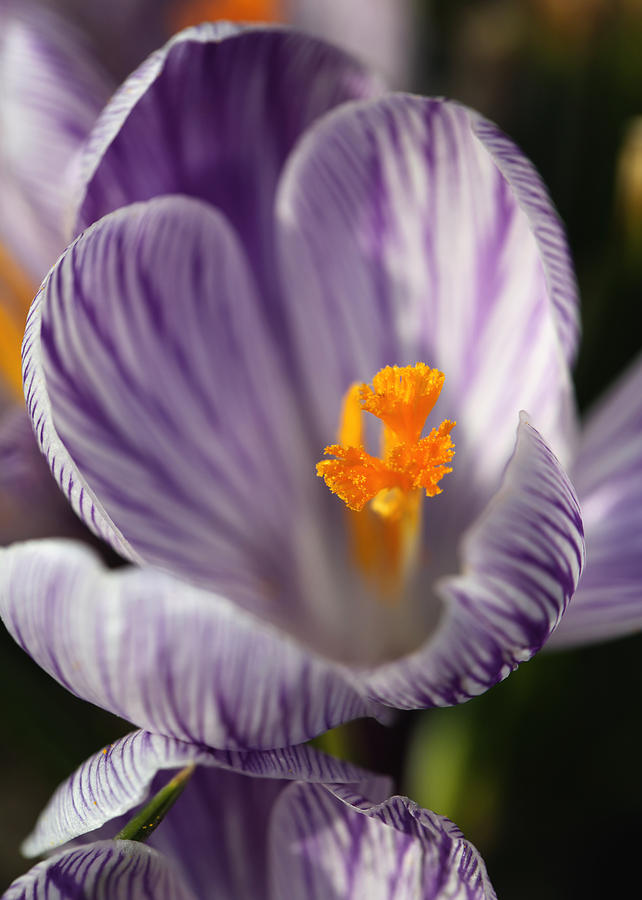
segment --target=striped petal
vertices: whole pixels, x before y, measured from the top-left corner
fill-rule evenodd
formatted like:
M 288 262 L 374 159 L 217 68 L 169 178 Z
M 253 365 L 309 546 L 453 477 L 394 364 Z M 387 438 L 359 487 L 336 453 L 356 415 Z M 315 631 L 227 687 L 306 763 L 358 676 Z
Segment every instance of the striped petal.
M 335 432 L 343 395 L 352 381 L 368 382 L 383 365 L 425 361 L 447 375 L 439 407 L 442 415 L 457 421 L 455 437 L 457 456 L 431 542 L 436 551 L 442 533 L 450 541 L 482 508 L 496 490 L 513 445 L 515 416 L 525 407 L 564 461 L 574 432 L 571 386 L 561 340 L 569 342 L 575 308 L 574 279 L 562 230 L 543 187 L 527 161 L 474 113 L 453 103 L 399 94 L 338 109 L 309 131 L 293 153 L 280 184 L 277 211 L 288 318 L 303 382 L 319 429 L 316 438 L 321 448 Z
M 273 868 L 272 897 L 312 898 L 339 897 L 343 900 L 356 900 L 367 897 L 371 900 L 495 900 L 496 896 L 479 853 L 450 821 L 418 807 L 406 798 L 394 797 L 377 806 L 343 789 L 332 791 L 320 786 L 297 784 L 285 789 L 278 801 L 273 818 L 270 839 Z
M 57 263 L 32 308 L 25 337 L 24 368 L 28 408 L 43 450 L 59 484 L 84 522 L 127 558 L 152 563 L 234 596 L 243 605 L 285 610 L 284 586 L 290 576 L 289 522 L 296 520 L 297 483 L 306 460 L 289 392 L 238 241 L 223 217 L 209 205 L 187 197 L 165 197 L 116 211 L 85 232 Z
M 369 793 L 380 794 L 387 787 L 387 779 L 376 778 L 358 768 L 304 746 L 294 746 L 280 750 L 239 752 L 211 750 L 144 731 L 136 731 L 93 755 L 68 779 L 60 785 L 43 811 L 33 831 L 22 847 L 26 856 L 34 857 L 96 829 L 134 809 L 145 801 L 159 772 L 164 772 L 163 782 L 170 780 L 165 770 L 179 769 L 191 764 L 218 771 L 206 774 L 212 784 L 246 784 L 251 785 L 258 781 L 269 783 L 266 790 L 271 798 L 270 785 L 273 781 L 281 788 L 285 782 L 299 780 L 313 783 L 366 784 Z M 187 805 L 196 808 L 205 798 L 196 796 L 191 801 L 185 793 Z M 225 820 L 222 814 L 225 797 L 221 797 L 221 806 L 217 818 Z M 206 815 L 202 812 L 194 816 L 204 819 Z M 248 787 L 257 796 L 259 790 Z
M 129 78 L 104 111 L 90 140 L 84 163 L 77 227 L 78 231 L 118 207 L 162 194 L 179 193 L 203 198 L 218 207 L 238 230 L 266 298 L 277 292 L 272 247 L 274 191 L 283 163 L 300 134 L 314 119 L 344 101 L 373 94 L 380 87 L 361 66 L 336 49 L 313 38 L 278 28 L 241 28 L 225 23 L 201 26 L 181 33 Z M 275 312 L 270 323 L 283 338 Z
M 3 900 L 77 900 L 82 897 L 97 900 L 196 900 L 195 896 L 181 880 L 170 864 L 156 852 L 141 844 L 128 841 L 101 841 L 57 854 L 38 864 L 25 875 L 16 880 L 3 895 Z
M 199 768 L 195 772 L 180 799 L 150 839 L 150 845 L 170 859 L 197 897 L 205 898 L 215 896 L 217 900 L 269 900 L 269 872 L 273 863 L 268 857 L 267 835 L 274 805 L 287 783 L 283 780 L 251 778 L 228 771 Z M 283 899 L 293 897 L 286 893 Z M 273 900 L 282 900 L 278 895 Z
M 186 585 L 158 571 L 133 568 L 107 571 L 88 547 L 63 541 L 21 543 L 0 551 L 0 615 L 12 636 L 47 672 L 73 693 L 145 728 L 182 739 L 221 748 L 274 747 L 298 743 L 350 719 L 378 713 L 377 705 L 364 701 L 352 685 L 350 672 L 320 657 L 219 596 Z
M 373 698 L 401 709 L 456 704 L 487 690 L 539 650 L 555 629 L 577 586 L 584 559 L 583 529 L 578 502 L 573 488 L 547 444 L 522 414 L 515 450 L 500 489 L 478 521 L 465 536 L 460 548 L 463 574 L 437 581 L 436 590 L 444 604 L 440 623 L 426 646 L 411 656 L 375 670 L 367 680 L 366 689 Z
M 180 800 L 151 838 L 151 843 L 172 859 L 198 897 L 212 896 L 214 885 L 219 900 L 310 900 L 328 897 L 409 900 L 457 900 L 494 900 L 495 896 L 480 856 L 451 822 L 417 806 L 406 798 L 379 796 L 384 785 L 292 783 L 251 779 L 226 772 L 198 769 Z
M 597 641 L 629 634 L 642 629 L 642 360 L 638 360 L 603 399 L 587 420 L 573 474 L 581 504 L 587 543 L 587 562 L 578 591 L 553 638 L 554 647 Z
M 30 853 L 40 852 L 51 844 L 80 835 L 143 802 L 150 787 L 157 791 L 169 776 L 153 778 L 156 771 L 192 763 L 199 765 L 180 799 L 151 838 L 149 845 L 161 851 L 196 897 L 214 896 L 223 900 L 274 900 L 284 897 L 300 900 L 326 896 L 387 898 L 491 900 L 495 897 L 480 856 L 452 823 L 399 796 L 387 799 L 388 781 L 302 746 L 269 753 L 217 753 L 138 731 L 92 757 L 56 792 L 24 848 Z M 112 831 L 121 823 L 112 822 Z
M 39 282 L 66 244 L 66 206 L 69 200 L 69 183 L 65 174 L 113 88 L 110 79 L 102 73 L 84 38 L 53 12 L 22 0 L 18 3 L 9 1 L 0 8 L 0 131 L 0 238 L 12 251 L 34 280 Z

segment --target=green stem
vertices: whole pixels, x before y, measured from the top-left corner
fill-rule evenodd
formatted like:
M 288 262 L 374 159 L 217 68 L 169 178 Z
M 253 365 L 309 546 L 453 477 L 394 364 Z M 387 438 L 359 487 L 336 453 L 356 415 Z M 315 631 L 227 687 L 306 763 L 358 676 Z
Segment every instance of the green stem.
M 132 818 L 116 836 L 115 840 L 127 840 L 145 842 L 158 826 L 184 789 L 195 768 L 195 764 L 191 764 L 182 770 L 163 787 L 136 816 Z

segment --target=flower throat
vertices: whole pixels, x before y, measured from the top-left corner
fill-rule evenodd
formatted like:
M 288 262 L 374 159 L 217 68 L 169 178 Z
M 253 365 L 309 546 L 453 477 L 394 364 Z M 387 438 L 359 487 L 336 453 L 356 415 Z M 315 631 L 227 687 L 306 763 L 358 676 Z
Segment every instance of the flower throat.
M 352 552 L 357 566 L 367 579 L 374 583 L 382 600 L 393 605 L 402 597 L 403 589 L 417 564 L 422 522 L 422 489 L 429 498 L 442 492 L 438 482 L 453 469 L 448 466 L 455 452 L 450 432 L 456 423 L 446 420 L 424 437 L 420 437 L 426 421 L 443 387 L 444 374 L 422 363 L 411 366 L 387 366 L 374 376 L 371 386 L 355 383 L 348 390 L 344 398 L 337 443 L 325 447 L 324 454 L 333 458 L 320 461 L 317 465 L 317 475 L 323 478 L 328 488 L 346 504 Z M 364 447 L 363 412 L 372 414 L 382 421 L 381 453 L 379 457 L 371 455 Z

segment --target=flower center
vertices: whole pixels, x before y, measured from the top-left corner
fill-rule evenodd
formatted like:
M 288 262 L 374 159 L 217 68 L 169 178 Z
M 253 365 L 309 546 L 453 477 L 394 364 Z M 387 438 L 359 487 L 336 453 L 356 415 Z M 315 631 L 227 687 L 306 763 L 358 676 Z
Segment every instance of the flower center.
M 0 376 L 10 388 L 17 399 L 22 399 L 21 354 L 21 345 L 25 322 L 30 303 L 36 293 L 30 281 L 0 243 Z
M 360 570 L 378 585 L 380 595 L 389 601 L 397 602 L 417 560 L 422 518 L 421 491 L 431 498 L 440 493 L 439 480 L 453 469 L 448 466 L 455 452 L 450 432 L 456 423 L 446 420 L 425 437 L 421 437 L 425 422 L 441 391 L 444 381 L 443 373 L 422 363 L 412 366 L 387 366 L 374 376 L 372 386 L 354 383 L 345 394 L 337 444 L 326 446 L 324 454 L 335 458 L 319 461 L 316 471 L 331 491 L 344 501 L 349 511 L 349 527 L 354 558 Z M 365 450 L 362 412 L 369 412 L 383 422 L 381 456 L 373 456 Z

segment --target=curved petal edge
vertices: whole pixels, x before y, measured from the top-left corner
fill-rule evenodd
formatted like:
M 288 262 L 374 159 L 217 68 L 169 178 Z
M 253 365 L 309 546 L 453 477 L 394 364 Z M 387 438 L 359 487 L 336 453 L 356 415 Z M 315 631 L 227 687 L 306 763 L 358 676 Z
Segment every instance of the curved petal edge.
M 44 669 L 71 692 L 151 731 L 218 748 L 272 748 L 297 744 L 353 718 L 380 713 L 379 705 L 362 698 L 349 671 L 315 654 L 222 596 L 192 587 L 157 570 L 132 568 L 108 571 L 88 548 L 69 542 L 51 540 L 19 544 L 0 551 L 0 615 L 14 638 Z
M 479 519 L 464 537 L 461 548 L 462 575 L 442 579 L 436 587 L 445 604 L 440 623 L 427 644 L 413 655 L 373 671 L 366 680 L 370 697 L 401 708 L 453 705 L 480 694 L 508 675 L 520 662 L 530 659 L 552 635 L 575 591 L 583 568 L 585 552 L 581 512 L 574 488 L 548 445 L 522 412 L 514 452 L 499 490 Z
M 134 897 L 143 900 L 197 900 L 168 861 L 155 851 L 142 844 L 129 841 L 101 841 L 65 851 L 43 861 L 15 881 L 2 896 L 2 900 L 74 900 L 81 897 L 101 898 L 105 900 L 130 900 Z
M 374 792 L 381 794 L 387 784 L 387 779 L 373 776 L 356 767 L 302 745 L 267 751 L 219 751 L 138 730 L 122 738 L 90 757 L 56 790 L 22 848 L 24 854 L 31 857 L 44 853 L 59 845 L 96 829 L 133 809 L 147 798 L 153 779 L 160 770 L 181 768 L 190 764 L 214 768 L 256 778 L 328 783 L 348 783 L 367 787 L 370 795 Z

